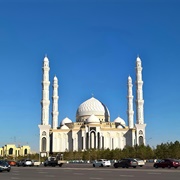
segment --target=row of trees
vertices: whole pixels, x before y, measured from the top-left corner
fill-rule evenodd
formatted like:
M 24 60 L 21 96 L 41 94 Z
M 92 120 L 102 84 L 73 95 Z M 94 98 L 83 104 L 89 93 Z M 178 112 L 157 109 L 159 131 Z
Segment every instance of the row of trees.
M 101 159 L 101 158 L 113 160 L 117 160 L 122 158 L 131 157 L 135 157 L 143 159 L 154 159 L 171 158 L 180 159 L 180 142 L 178 141 L 167 143 L 163 143 L 159 145 L 156 146 L 156 148 L 152 148 L 148 145 L 149 146 L 141 145 L 139 146 L 137 145 L 133 147 L 127 146 L 123 149 L 117 149 L 113 150 L 107 149 L 100 149 L 102 150 L 96 149 L 92 149 L 85 151 L 77 151 L 71 152 L 73 151 L 67 152 L 69 151 L 61 153 L 63 155 L 63 159 L 71 161 L 72 160 L 77 160 L 92 161 L 96 159 Z M 28 157 L 35 160 L 39 160 L 44 161 L 46 157 L 43 158 L 38 155 L 40 154 L 29 154 Z M 22 159 L 24 157 L 18 157 L 18 159 Z M 51 154 L 54 156 L 57 154 Z
M 92 161 L 93 160 L 102 158 L 109 159 L 119 159 L 129 157 L 137 157 L 143 159 L 155 159 L 170 158 L 180 159 L 180 142 L 178 141 L 173 142 L 167 143 L 163 143 L 159 145 L 158 144 L 156 148 L 152 148 L 148 145 L 149 146 L 141 145 L 139 146 L 137 145 L 133 147 L 127 146 L 123 149 L 117 149 L 113 150 L 107 149 L 102 150 L 104 149 L 99 150 L 95 149 L 91 149 L 83 152 L 81 151 L 69 152 L 65 152 L 63 153 L 64 159 L 69 160 L 88 160 Z

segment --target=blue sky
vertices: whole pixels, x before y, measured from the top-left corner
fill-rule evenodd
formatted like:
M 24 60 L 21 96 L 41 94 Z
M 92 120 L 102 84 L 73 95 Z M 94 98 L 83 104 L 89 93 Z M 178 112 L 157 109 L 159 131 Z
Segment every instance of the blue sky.
M 173 0 L 166 1 L 156 0 L 84 0 L 43 0 L 5 0 L 0 0 L 0 60 L 1 64 L 0 77 L 0 125 L 1 129 L 0 134 L 0 147 L 9 143 L 14 143 L 18 145 L 29 144 L 33 150 L 38 151 L 39 141 L 38 137 L 39 133 L 38 125 L 41 121 L 41 95 L 42 65 L 44 57 L 47 53 L 50 63 L 50 99 L 52 95 L 52 81 L 55 74 L 58 78 L 59 82 L 59 124 L 66 116 L 75 121 L 76 111 L 80 104 L 91 97 L 93 92 L 95 97 L 106 105 L 109 109 L 112 122 L 118 115 L 127 122 L 127 117 L 126 113 L 127 107 L 127 79 L 129 75 L 132 77 L 135 98 L 135 61 L 138 54 L 142 61 L 143 71 L 144 111 L 146 127 L 146 141 L 154 148 L 157 144 L 180 140 L 180 81 L 178 77 L 180 77 L 180 25 L 179 21 L 180 13 L 180 2 Z M 50 113 L 52 109 L 50 105 Z

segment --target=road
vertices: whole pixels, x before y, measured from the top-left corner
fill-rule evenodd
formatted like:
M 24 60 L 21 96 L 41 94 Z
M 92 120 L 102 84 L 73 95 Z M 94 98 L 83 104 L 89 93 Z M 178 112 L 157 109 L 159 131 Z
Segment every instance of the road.
M 42 167 L 44 166 L 36 167 L 12 167 L 11 172 L 1 172 L 0 175 L 0 179 L 5 180 L 57 180 L 61 179 L 66 180 L 112 180 L 110 179 L 117 180 L 153 180 L 151 179 L 158 180 L 179 180 L 180 178 L 180 168 L 178 169 L 170 168 L 172 169 L 164 169 L 160 168 L 156 169 L 151 166 L 147 165 L 141 168 L 139 167 L 135 169 L 134 168 L 130 168 L 126 169 L 120 168 L 116 169 L 112 167 L 104 167 L 94 168 L 93 169 L 92 164 L 66 164 L 62 166 L 64 167 Z

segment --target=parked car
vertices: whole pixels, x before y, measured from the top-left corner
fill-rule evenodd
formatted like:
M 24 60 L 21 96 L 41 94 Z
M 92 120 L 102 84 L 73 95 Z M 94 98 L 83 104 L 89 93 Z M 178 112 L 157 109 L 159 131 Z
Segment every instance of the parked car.
M 41 164 L 41 162 L 36 160 L 32 160 L 33 166 L 40 166 Z
M 4 160 L 0 160 L 0 172 L 5 171 L 10 172 L 11 168 L 11 167 L 8 163 L 8 162 Z
M 33 162 L 29 159 L 23 159 L 18 161 L 17 161 L 16 165 L 19 167 L 20 166 L 25 166 L 23 167 L 28 166 L 33 166 Z
M 9 160 L 7 161 L 10 166 L 16 166 L 16 161 L 12 160 Z
M 22 166 L 24 159 L 23 160 L 19 160 L 16 162 L 16 166 L 19 166 L 17 167 Z
M 167 167 L 168 168 L 175 167 L 173 168 L 178 168 L 180 166 L 180 162 L 179 161 L 175 159 L 167 158 L 168 159 L 163 159 L 158 162 L 154 163 L 153 167 L 154 166 L 156 168 L 162 167 L 163 168 Z
M 110 160 L 104 159 L 100 159 L 93 161 L 93 167 L 107 167 L 111 166 L 111 164 Z
M 143 167 L 145 164 L 144 160 L 137 158 L 132 158 L 136 161 L 137 161 L 138 166 Z
M 114 167 L 116 168 L 120 167 L 124 168 L 128 168 L 131 167 L 136 168 L 138 165 L 137 161 L 132 158 L 124 158 L 126 159 L 122 159 L 117 162 L 114 163 Z
M 56 157 L 48 157 L 44 162 L 44 166 L 47 167 L 45 166 L 50 166 L 54 167 L 58 165 L 58 161 L 57 161 Z
M 26 159 L 23 164 L 23 166 L 33 166 L 33 164 L 32 160 L 28 159 Z

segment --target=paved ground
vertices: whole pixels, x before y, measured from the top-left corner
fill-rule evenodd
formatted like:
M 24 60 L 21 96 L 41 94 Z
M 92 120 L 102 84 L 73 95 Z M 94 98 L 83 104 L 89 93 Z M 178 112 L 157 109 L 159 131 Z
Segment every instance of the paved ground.
M 172 169 L 164 169 L 160 168 L 156 169 L 154 168 L 150 165 L 149 164 L 142 168 L 141 167 L 135 168 L 137 169 L 132 168 L 124 169 L 125 168 L 120 168 L 116 169 L 112 167 L 106 167 L 94 168 L 93 169 L 92 164 L 66 164 L 62 167 L 42 167 L 44 166 L 38 167 L 12 167 L 12 168 L 11 172 L 4 172 L 0 173 L 0 180 L 57 180 L 61 179 L 66 180 L 154 180 L 179 180 L 180 178 L 180 168 L 178 169 L 170 168 Z

